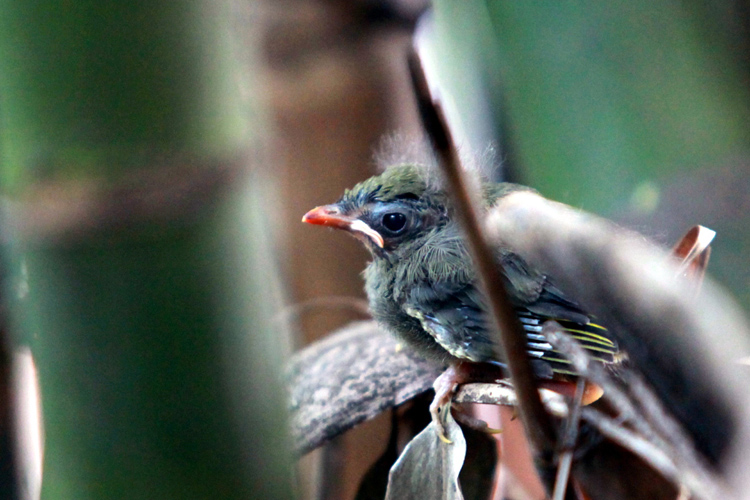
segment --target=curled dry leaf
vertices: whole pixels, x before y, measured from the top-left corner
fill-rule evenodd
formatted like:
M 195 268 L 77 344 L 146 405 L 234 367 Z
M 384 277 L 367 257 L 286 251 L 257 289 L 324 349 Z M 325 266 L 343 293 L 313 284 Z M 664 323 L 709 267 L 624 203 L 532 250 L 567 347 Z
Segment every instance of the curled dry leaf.
M 420 500 L 427 499 L 464 500 L 459 483 L 459 476 L 466 454 L 466 441 L 462 431 L 449 412 L 444 412 L 443 424 L 446 436 L 453 443 L 447 444 L 440 439 L 434 422 L 432 422 L 408 444 L 390 472 L 386 500 Z
M 706 227 L 699 225 L 695 225 L 680 239 L 673 249 L 673 255 L 679 261 L 678 275 L 686 277 L 692 285 L 694 290 L 693 294 L 696 295 L 699 293 L 705 274 L 711 251 L 710 245 L 716 235 L 716 232 Z

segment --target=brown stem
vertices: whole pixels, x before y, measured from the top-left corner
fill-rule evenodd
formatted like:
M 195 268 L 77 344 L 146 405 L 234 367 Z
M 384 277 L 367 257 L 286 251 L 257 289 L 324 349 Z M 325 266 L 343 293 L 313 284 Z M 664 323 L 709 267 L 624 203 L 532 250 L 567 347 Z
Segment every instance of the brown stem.
M 532 368 L 528 360 L 526 350 L 526 337 L 515 313 L 503 284 L 503 268 L 494 258 L 493 254 L 480 228 L 473 198 L 462 175 L 459 157 L 439 102 L 432 98 L 418 54 L 413 50 L 409 55 L 408 62 L 422 122 L 436 152 L 438 161 L 445 177 L 447 190 L 451 196 L 457 217 L 464 231 L 481 283 L 487 295 L 490 315 L 498 328 L 499 338 L 518 397 L 520 414 L 530 440 L 540 458 L 552 457 L 557 439 L 557 432 L 540 399 Z
M 580 419 L 580 415 L 585 385 L 585 379 L 579 378 L 577 382 L 576 390 L 574 398 L 569 403 L 569 411 L 561 441 L 560 452 L 557 462 L 558 466 L 554 489 L 552 497 L 553 500 L 563 500 L 568 489 L 569 477 L 573 459 L 573 453 L 578 438 Z

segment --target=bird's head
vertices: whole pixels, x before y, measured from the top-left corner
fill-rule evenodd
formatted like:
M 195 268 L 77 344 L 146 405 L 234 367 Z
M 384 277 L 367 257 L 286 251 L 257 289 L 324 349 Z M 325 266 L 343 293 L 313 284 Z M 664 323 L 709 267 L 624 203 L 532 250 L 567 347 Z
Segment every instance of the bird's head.
M 445 195 L 427 180 L 427 173 L 423 167 L 408 164 L 388 168 L 384 173 L 370 178 L 347 190 L 339 201 L 333 204 L 317 207 L 305 214 L 302 221 L 307 223 L 332 227 L 345 230 L 362 241 L 374 256 L 396 256 L 421 240 L 428 234 L 448 221 Z

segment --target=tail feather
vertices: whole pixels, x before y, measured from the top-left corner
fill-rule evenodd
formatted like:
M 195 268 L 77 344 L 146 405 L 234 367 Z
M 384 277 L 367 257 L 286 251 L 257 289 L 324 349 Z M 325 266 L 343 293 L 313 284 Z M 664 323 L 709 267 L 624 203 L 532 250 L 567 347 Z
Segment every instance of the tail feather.
M 609 336 L 606 328 L 591 321 L 587 324 L 578 323 L 567 320 L 540 316 L 530 311 L 518 311 L 519 318 L 527 334 L 529 356 L 535 359 L 541 360 L 549 364 L 553 372 L 561 375 L 578 376 L 571 362 L 549 344 L 541 332 L 543 323 L 549 320 L 556 320 L 568 334 L 578 342 L 593 360 L 609 366 L 618 363 L 620 359 L 618 346 Z

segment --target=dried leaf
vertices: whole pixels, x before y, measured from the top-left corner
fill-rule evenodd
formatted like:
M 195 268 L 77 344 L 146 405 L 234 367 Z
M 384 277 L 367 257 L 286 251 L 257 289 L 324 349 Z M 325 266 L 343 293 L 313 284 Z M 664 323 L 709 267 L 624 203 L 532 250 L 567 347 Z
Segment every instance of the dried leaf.
M 665 405 L 685 428 L 699 451 L 712 463 L 718 465 L 731 446 L 743 420 L 741 410 L 732 402 L 745 400 L 744 384 L 732 361 L 747 351 L 748 326 L 737 306 L 706 279 L 700 302 L 693 300 L 674 279 L 678 266 L 672 266 L 665 252 L 636 235 L 595 217 L 544 199 L 537 195 L 520 193 L 508 196 L 495 206 L 487 220 L 487 233 L 497 245 L 504 244 L 525 258 L 530 265 L 543 269 L 555 278 L 555 284 L 571 296 L 609 329 L 628 358 L 628 365 L 643 376 Z
M 444 423 L 446 435 L 453 443 L 445 444 L 439 437 L 434 422 L 430 424 L 408 444 L 391 470 L 386 500 L 421 500 L 426 499 L 463 500 L 458 478 L 466 453 L 466 441 L 462 431 L 448 411 Z
M 710 245 L 716 235 L 715 231 L 700 225 L 696 225 L 691 228 L 678 242 L 673 249 L 673 254 L 680 262 L 678 270 L 678 275 L 688 277 L 694 284 L 694 293 L 696 296 L 701 287 L 710 255 L 711 250 Z
M 700 225 L 695 225 L 680 239 L 673 249 L 673 255 L 684 264 L 689 264 L 694 260 L 696 256 L 707 249 L 716 235 L 715 231 Z

